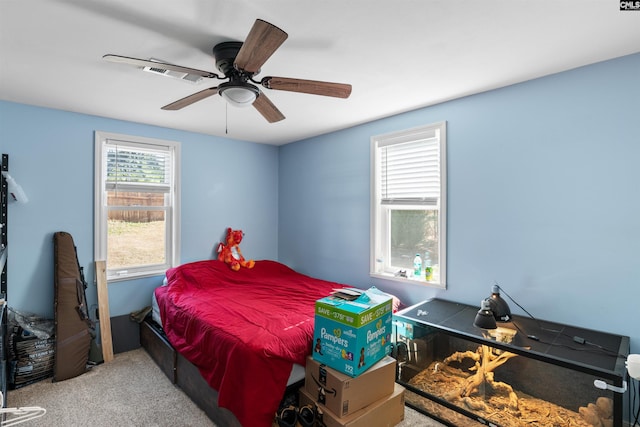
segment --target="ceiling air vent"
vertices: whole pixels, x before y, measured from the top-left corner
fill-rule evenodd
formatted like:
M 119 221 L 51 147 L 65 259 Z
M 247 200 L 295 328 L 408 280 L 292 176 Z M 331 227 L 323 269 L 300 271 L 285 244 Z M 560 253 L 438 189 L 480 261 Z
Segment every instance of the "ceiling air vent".
M 144 71 L 169 77 L 176 79 L 187 81 L 193 83 L 197 83 L 203 79 L 201 76 L 187 73 L 183 73 L 165 69 L 160 66 L 156 67 L 147 67 L 149 66 L 143 68 L 143 72 Z M 150 61 L 157 62 L 166 64 L 167 62 L 152 58 L 148 60 Z

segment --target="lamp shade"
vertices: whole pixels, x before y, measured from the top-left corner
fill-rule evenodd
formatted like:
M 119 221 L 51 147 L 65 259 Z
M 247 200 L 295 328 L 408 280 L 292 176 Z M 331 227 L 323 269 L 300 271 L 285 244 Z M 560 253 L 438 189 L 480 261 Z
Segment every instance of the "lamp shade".
M 481 301 L 481 308 L 478 312 L 474 320 L 474 326 L 483 329 L 496 329 L 497 327 L 496 321 L 490 307 L 490 303 L 488 299 Z
M 500 289 L 498 285 L 493 285 L 492 289 L 492 293 L 488 300 L 495 319 L 500 322 L 509 322 L 511 319 L 511 312 L 509 306 L 505 300 L 500 296 Z
M 258 89 L 253 85 L 245 83 L 232 82 L 234 83 L 224 83 L 219 86 L 219 93 L 228 103 L 236 107 L 246 107 L 252 105 L 259 94 Z

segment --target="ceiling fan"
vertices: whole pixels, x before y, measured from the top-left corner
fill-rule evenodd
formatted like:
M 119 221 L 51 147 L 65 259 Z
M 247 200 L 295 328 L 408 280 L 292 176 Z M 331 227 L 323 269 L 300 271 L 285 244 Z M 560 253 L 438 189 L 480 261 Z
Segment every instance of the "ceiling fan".
M 164 71 L 205 78 L 213 78 L 226 81 L 215 87 L 208 88 L 185 97 L 162 107 L 163 110 L 178 110 L 211 96 L 219 94 L 234 106 L 245 107 L 251 105 L 270 123 L 277 122 L 286 118 L 256 85 L 269 89 L 303 93 L 342 98 L 349 98 L 351 91 L 351 85 L 347 84 L 290 78 L 268 76 L 258 80 L 254 79 L 263 65 L 288 37 L 287 33 L 275 26 L 263 20 L 257 19 L 244 42 L 231 41 L 219 43 L 213 47 L 213 54 L 217 68 L 223 76 L 207 71 L 165 63 L 153 60 L 146 60 L 110 54 L 102 56 L 107 61 L 157 69 Z

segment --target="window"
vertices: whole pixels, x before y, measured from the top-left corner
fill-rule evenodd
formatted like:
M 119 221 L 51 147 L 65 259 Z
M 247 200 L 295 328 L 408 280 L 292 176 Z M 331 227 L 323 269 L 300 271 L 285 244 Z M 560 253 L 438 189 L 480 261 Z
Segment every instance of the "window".
M 446 121 L 400 132 L 372 137 L 371 222 L 371 276 L 426 284 L 446 289 Z M 417 275 L 414 271 L 414 261 L 416 254 L 420 256 L 421 268 Z M 431 276 L 426 274 L 425 267 L 431 267 Z
M 99 132 L 95 132 L 95 260 L 106 260 L 107 280 L 120 280 L 162 274 L 169 268 L 178 264 L 179 256 L 179 146 L 177 142 Z

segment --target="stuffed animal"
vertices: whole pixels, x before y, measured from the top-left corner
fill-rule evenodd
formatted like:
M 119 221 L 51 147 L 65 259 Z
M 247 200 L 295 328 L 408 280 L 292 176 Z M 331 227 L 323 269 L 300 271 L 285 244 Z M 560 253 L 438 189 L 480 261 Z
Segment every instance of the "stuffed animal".
M 241 267 L 248 268 L 253 268 L 255 264 L 254 260 L 245 260 L 240 249 L 239 244 L 241 243 L 244 233 L 240 230 L 231 230 L 233 229 L 228 227 L 225 241 L 227 243 L 219 243 L 217 251 L 218 253 L 218 260 L 227 263 L 233 271 L 238 271 Z

